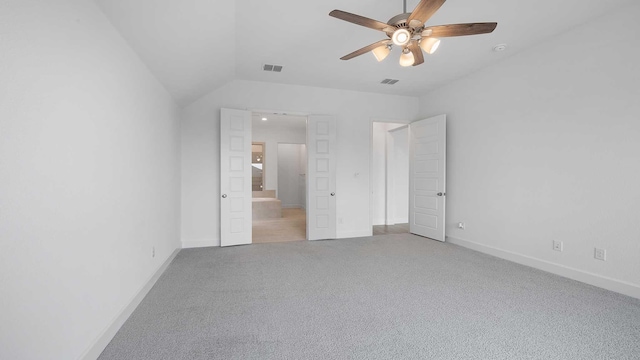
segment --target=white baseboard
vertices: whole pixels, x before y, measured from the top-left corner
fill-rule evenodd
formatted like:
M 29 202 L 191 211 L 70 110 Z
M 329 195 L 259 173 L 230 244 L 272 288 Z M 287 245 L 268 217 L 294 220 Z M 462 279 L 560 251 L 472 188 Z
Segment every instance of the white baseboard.
M 365 231 L 357 231 L 341 232 L 337 234 L 337 239 L 348 238 L 363 237 L 367 237 L 372 236 L 372 229 L 367 230 L 369 231 L 363 230 Z
M 404 224 L 409 223 L 408 218 L 395 218 L 397 219 L 392 219 L 393 224 Z
M 400 218 L 401 219 L 374 219 L 372 223 L 374 225 L 372 226 L 383 225 L 387 225 L 404 224 L 409 222 L 408 219 L 404 219 Z
M 158 269 L 140 290 L 113 321 L 89 347 L 80 358 L 84 360 L 93 360 L 97 359 L 125 322 L 134 311 L 150 290 L 181 249 L 176 249 Z
M 507 260 L 548 272 L 588 284 L 636 298 L 640 299 L 640 286 L 638 285 L 573 268 L 543 260 L 504 250 L 462 239 L 447 236 L 446 241 L 450 243 L 458 245 Z
M 188 240 L 184 239 L 182 240 L 181 241 L 183 250 L 184 249 L 190 248 L 209 247 L 220 246 L 220 240 L 218 239 L 208 239 Z

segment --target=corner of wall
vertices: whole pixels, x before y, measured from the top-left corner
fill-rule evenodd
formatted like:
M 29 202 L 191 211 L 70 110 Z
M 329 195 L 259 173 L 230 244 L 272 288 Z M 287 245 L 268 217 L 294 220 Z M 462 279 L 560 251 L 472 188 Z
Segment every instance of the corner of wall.
M 90 345 L 80 358 L 84 360 L 93 360 L 98 358 L 122 326 L 135 310 L 145 297 L 179 252 L 180 248 L 176 248 L 169 256 L 159 267 L 131 300 L 95 340 Z

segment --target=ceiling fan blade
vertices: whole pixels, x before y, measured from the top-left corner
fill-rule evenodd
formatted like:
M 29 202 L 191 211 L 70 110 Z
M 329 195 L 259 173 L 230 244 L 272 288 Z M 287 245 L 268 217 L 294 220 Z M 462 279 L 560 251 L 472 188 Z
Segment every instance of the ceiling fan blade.
M 364 47 L 351 53 L 340 58 L 342 60 L 348 60 L 366 53 L 372 51 L 372 50 L 381 46 L 384 46 L 388 44 L 390 40 L 386 39 L 387 40 L 382 40 Z
M 409 25 L 410 28 L 419 28 L 424 24 L 419 20 L 413 19 L 415 20 L 411 20 L 408 25 Z
M 491 33 L 497 27 L 497 23 L 492 22 L 490 23 L 477 23 L 455 24 L 435 26 L 426 27 L 422 33 L 423 36 L 438 37 L 450 37 L 471 35 Z
M 359 25 L 377 30 L 384 31 L 384 29 L 389 28 L 389 25 L 385 23 L 358 15 L 346 12 L 339 10 L 334 10 L 329 13 L 330 16 L 349 22 Z
M 409 50 L 413 53 L 414 57 L 414 62 L 413 66 L 421 65 L 424 61 L 424 57 L 421 49 L 417 41 L 413 40 L 414 41 L 411 41 L 408 47 Z
M 443 5 L 446 0 L 421 0 L 421 1 L 412 12 L 407 21 L 409 23 L 413 20 L 418 20 L 424 24 L 428 19 L 432 17 L 435 12 Z

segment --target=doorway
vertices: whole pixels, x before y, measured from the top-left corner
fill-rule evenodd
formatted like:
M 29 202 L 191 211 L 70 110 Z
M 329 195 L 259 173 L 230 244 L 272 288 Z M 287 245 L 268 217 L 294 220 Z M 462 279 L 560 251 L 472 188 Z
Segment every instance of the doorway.
M 270 203 L 279 202 L 281 212 L 281 201 L 277 197 L 277 171 L 273 171 L 273 162 L 277 166 L 277 159 L 269 160 L 276 153 L 273 145 L 283 141 L 277 140 L 278 136 L 288 133 L 282 131 L 281 126 L 267 126 L 261 131 L 260 121 L 267 122 L 269 118 L 306 119 L 297 123 L 302 130 L 294 133 L 302 134 L 302 140 L 296 142 L 307 144 L 306 152 L 307 158 L 305 213 L 306 221 L 306 240 L 335 239 L 337 235 L 336 200 L 336 165 L 337 161 L 336 142 L 336 118 L 331 115 L 321 115 L 295 116 L 273 113 L 274 116 L 242 110 L 222 108 L 220 114 L 220 239 L 221 247 L 248 244 L 253 243 L 253 202 L 256 195 Z M 264 159 L 261 164 L 262 172 L 263 184 L 263 190 L 255 195 L 252 190 L 252 128 L 256 128 L 257 137 L 275 137 L 276 141 L 255 141 L 264 143 Z M 270 210 L 264 213 L 271 214 Z
M 259 113 L 255 112 L 252 115 L 252 149 L 261 149 L 262 153 L 252 154 L 252 158 L 261 160 L 259 164 L 252 164 L 252 169 L 258 176 L 253 177 L 253 182 L 262 181 L 260 184 L 252 183 L 252 243 L 263 243 L 299 241 L 306 241 L 306 229 L 307 223 L 305 207 L 306 197 L 306 174 L 307 162 L 306 150 L 307 116 Z
M 372 235 L 409 233 L 409 125 L 400 123 L 380 122 L 372 122 L 372 212 L 371 216 L 372 222 Z

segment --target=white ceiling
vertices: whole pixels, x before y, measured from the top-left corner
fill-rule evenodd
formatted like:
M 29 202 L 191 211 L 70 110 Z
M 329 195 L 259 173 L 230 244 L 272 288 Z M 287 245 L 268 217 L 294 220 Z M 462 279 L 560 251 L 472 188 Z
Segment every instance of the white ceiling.
M 383 33 L 339 20 L 327 15 L 332 9 L 339 9 L 385 22 L 402 11 L 402 0 L 270 0 L 238 0 L 234 1 L 210 0 L 95 0 L 128 42 L 179 103 L 188 104 L 233 79 L 241 79 L 405 95 L 422 95 L 457 78 L 494 63 L 587 21 L 593 21 L 593 31 L 599 31 L 597 17 L 634 0 L 448 0 L 427 24 L 432 25 L 472 22 L 498 22 L 498 27 L 492 34 L 444 39 L 435 55 L 425 55 L 425 64 L 415 67 L 403 68 L 398 65 L 399 52 L 395 49 L 381 64 L 369 53 L 348 61 L 338 60 L 342 56 L 385 37 Z M 282 73 L 265 72 L 260 68 L 263 63 L 284 65 Z M 509 43 L 509 50 L 502 53 L 491 52 L 492 47 L 500 43 Z M 400 79 L 398 83 L 392 86 L 378 84 L 385 78 Z M 407 0 L 407 7 L 410 12 L 420 0 Z

